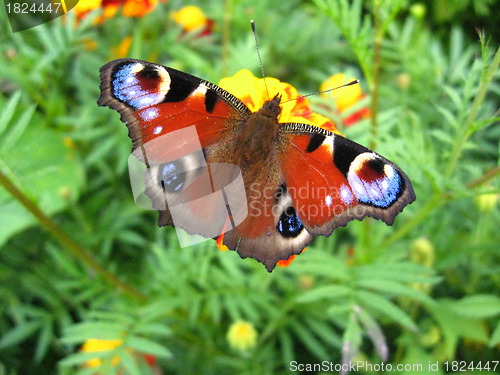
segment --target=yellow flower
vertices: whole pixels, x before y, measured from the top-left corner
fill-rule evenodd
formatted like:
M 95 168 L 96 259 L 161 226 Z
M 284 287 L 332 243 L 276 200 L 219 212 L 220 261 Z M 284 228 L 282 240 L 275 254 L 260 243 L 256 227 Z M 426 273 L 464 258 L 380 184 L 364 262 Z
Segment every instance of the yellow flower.
M 237 321 L 231 325 L 227 333 L 226 337 L 229 343 L 230 347 L 236 350 L 243 352 L 253 349 L 256 345 L 257 341 L 257 332 L 252 324 L 248 322 L 242 321 Z
M 123 340 L 120 339 L 112 340 L 88 339 L 83 345 L 81 349 L 82 352 L 94 352 L 109 351 L 117 348 L 123 344 Z M 101 360 L 98 358 L 89 359 L 85 364 L 86 367 L 99 367 L 101 364 Z M 120 359 L 118 356 L 114 356 L 111 363 L 113 367 L 119 363 Z
M 79 0 L 74 9 L 74 10 L 78 16 L 79 15 L 86 12 L 94 10 L 100 7 L 101 5 L 101 0 Z
M 334 98 L 336 108 L 339 113 L 346 111 L 357 103 L 365 96 L 359 84 L 355 84 L 336 90 L 320 94 L 325 98 Z M 336 88 L 353 80 L 353 78 L 347 79 L 347 75 L 338 73 L 333 75 L 321 84 L 320 91 Z M 370 116 L 370 112 L 368 108 L 364 107 L 343 119 L 346 126 L 349 126 L 364 118 L 368 118 Z
M 279 117 L 279 123 L 292 122 L 303 123 L 324 128 L 334 132 L 338 132 L 334 124 L 327 118 L 311 111 L 309 101 L 305 98 L 296 99 L 300 96 L 294 87 L 287 83 L 282 82 L 275 78 L 267 77 L 264 83 L 264 79 L 255 77 L 250 71 L 243 69 L 231 77 L 224 78 L 219 82 L 219 86 L 234 95 L 245 103 L 252 112 L 257 112 L 263 105 L 266 101 L 271 99 L 277 94 L 281 94 L 281 107 L 282 111 Z M 269 91 L 269 94 L 266 89 L 266 84 Z
M 175 12 L 171 12 L 171 18 L 178 24 L 187 32 L 195 30 L 204 27 L 207 23 L 207 19 L 206 17 L 200 8 L 190 5 L 192 6 L 186 6 Z
M 86 353 L 96 352 L 111 351 L 123 345 L 123 340 L 119 339 L 112 340 L 88 339 L 82 346 L 80 350 L 82 352 L 88 352 Z M 126 351 L 133 352 L 135 357 L 140 358 L 146 362 L 151 368 L 156 369 L 156 357 L 152 355 L 143 353 L 139 353 L 129 348 L 126 348 Z M 94 368 L 100 367 L 102 363 L 101 359 L 97 358 L 93 358 L 85 362 L 85 367 L 89 367 Z M 120 358 L 118 355 L 114 355 L 111 361 L 111 364 L 113 367 L 118 365 L 120 362 Z

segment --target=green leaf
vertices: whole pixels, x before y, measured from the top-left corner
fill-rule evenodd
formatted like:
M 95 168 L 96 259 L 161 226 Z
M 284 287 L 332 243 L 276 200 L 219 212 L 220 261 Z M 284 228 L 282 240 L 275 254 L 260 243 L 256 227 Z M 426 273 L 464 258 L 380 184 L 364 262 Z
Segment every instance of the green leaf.
M 359 304 L 366 307 L 371 310 L 380 312 L 403 326 L 415 331 L 417 330 L 417 327 L 410 317 L 400 308 L 388 299 L 379 295 L 375 293 L 363 291 L 356 291 L 356 297 Z
M 160 357 L 170 357 L 171 353 L 166 347 L 151 340 L 141 337 L 133 336 L 128 338 L 126 342 L 127 347 L 133 348 L 142 353 L 154 355 Z
M 40 362 L 44 358 L 48 351 L 51 340 L 53 337 L 53 327 L 50 320 L 46 319 L 46 320 L 41 328 L 40 332 L 36 346 L 35 356 L 34 358 L 36 362 Z
M 431 304 L 435 301 L 423 292 L 422 292 L 405 285 L 398 283 L 400 282 L 386 280 L 368 279 L 362 279 L 357 281 L 357 285 L 364 288 L 377 291 L 389 293 L 392 296 L 402 296 L 410 298 L 424 303 Z
M 22 92 L 18 91 L 11 97 L 7 104 L 3 104 L 2 110 L 0 114 L 0 137 L 4 131 L 5 131 L 15 112 L 17 106 L 21 97 L 21 93 Z
M 138 366 L 137 361 L 134 357 L 133 354 L 127 351 L 124 350 L 119 353 L 120 361 L 120 366 L 123 370 L 124 373 L 130 375 L 141 375 L 141 372 Z
M 70 202 L 79 196 L 83 183 L 83 169 L 72 149 L 66 146 L 63 135 L 51 129 L 44 128 L 37 124 L 35 118 L 27 122 L 29 111 L 21 117 L 20 123 L 8 129 L 9 131 L 0 139 L 2 143 L 19 137 L 22 128 L 22 139 L 11 144 L 7 143 L 0 150 L 0 168 L 5 175 L 12 179 L 18 188 L 33 201 L 49 216 L 67 207 Z M 1 246 L 10 236 L 36 223 L 34 216 L 20 203 L 4 189 L 0 187 L 0 241 Z M 24 120 L 27 124 L 21 124 Z
M 346 297 L 352 293 L 352 289 L 346 286 L 342 285 L 328 285 L 324 286 L 317 287 L 300 295 L 297 299 L 298 302 L 313 302 L 322 299 L 330 300 L 333 299 L 337 299 L 340 297 Z
M 284 330 L 279 330 L 278 333 L 279 341 L 283 359 L 283 363 L 287 365 L 289 365 L 291 361 L 293 361 L 296 357 L 294 349 L 293 341 L 288 332 Z
M 309 274 L 317 276 L 323 276 L 329 280 L 335 280 L 344 281 L 349 280 L 351 276 L 347 271 L 346 263 L 335 257 L 329 254 L 325 254 L 324 252 L 317 252 L 309 251 L 302 255 L 301 254 L 300 262 L 296 262 L 290 272 L 302 274 Z
M 489 344 L 490 347 L 493 347 L 499 344 L 500 344 L 500 321 L 498 321 L 496 327 L 491 336 L 491 338 Z
M 356 314 L 353 310 L 349 318 L 348 324 L 344 331 L 342 348 L 342 364 L 349 364 L 355 357 L 359 352 L 362 341 L 362 331 L 360 327 L 356 318 Z M 345 374 L 348 372 L 342 371 L 341 374 Z
M 446 353 L 447 357 L 451 358 L 455 356 L 455 352 L 458 341 L 460 337 L 467 338 L 476 341 L 484 343 L 488 342 L 488 338 L 484 324 L 481 320 L 467 317 L 458 314 L 452 307 L 455 303 L 454 301 L 444 299 L 429 307 L 429 309 L 432 313 L 437 321 L 443 333 Z
M 110 356 L 110 350 L 102 350 L 104 351 L 86 352 L 78 352 L 70 355 L 65 358 L 59 362 L 60 365 L 66 367 L 71 366 L 82 365 L 86 362 L 90 360 L 95 358 L 100 359 Z
M 33 322 L 26 322 L 18 325 L 12 329 L 2 336 L 0 340 L 0 349 L 2 349 L 16 345 L 33 335 L 36 330 L 40 328 L 40 322 L 35 321 Z
M 322 342 L 315 337 L 301 322 L 297 321 L 293 323 L 292 328 L 298 336 L 298 340 L 302 342 L 304 346 L 305 346 L 318 358 L 328 358 L 328 353 L 325 347 Z
M 111 322 L 85 322 L 67 328 L 61 341 L 68 344 L 81 343 L 90 338 L 105 340 L 122 339 L 124 327 L 120 324 Z
M 170 328 L 163 324 L 159 323 L 148 323 L 137 327 L 134 331 L 135 333 L 145 335 L 158 336 L 162 336 L 164 337 L 169 336 L 172 334 L 172 330 Z
M 432 275 L 433 271 L 421 265 L 408 262 L 395 262 L 393 263 L 376 263 L 364 266 L 360 266 L 356 268 L 357 277 L 369 280 L 372 279 L 383 279 L 401 282 L 430 283 L 436 282 L 440 279 Z
M 472 296 L 467 296 L 456 302 L 450 305 L 450 306 L 457 314 L 473 318 L 488 318 L 496 316 L 500 314 L 500 297 L 492 295 L 470 295 Z

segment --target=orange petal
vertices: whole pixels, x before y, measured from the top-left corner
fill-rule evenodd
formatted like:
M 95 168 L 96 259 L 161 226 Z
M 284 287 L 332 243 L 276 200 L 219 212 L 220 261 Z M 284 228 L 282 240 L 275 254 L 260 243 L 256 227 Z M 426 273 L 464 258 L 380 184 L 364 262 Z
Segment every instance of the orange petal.
M 284 260 L 279 260 L 277 263 L 278 266 L 281 267 L 288 267 L 293 261 L 296 257 L 298 255 L 291 255 L 288 259 Z M 300 254 L 302 254 L 308 248 L 304 248 L 301 252 Z
M 152 11 L 156 6 L 158 0 L 127 0 L 123 7 L 123 14 L 128 17 L 139 17 L 144 15 Z
M 216 242 L 217 247 L 222 251 L 226 251 L 230 249 L 225 245 L 223 243 L 224 239 L 224 235 L 226 231 L 226 230 L 229 220 L 226 220 L 226 222 L 223 228 L 222 232 L 217 239 Z

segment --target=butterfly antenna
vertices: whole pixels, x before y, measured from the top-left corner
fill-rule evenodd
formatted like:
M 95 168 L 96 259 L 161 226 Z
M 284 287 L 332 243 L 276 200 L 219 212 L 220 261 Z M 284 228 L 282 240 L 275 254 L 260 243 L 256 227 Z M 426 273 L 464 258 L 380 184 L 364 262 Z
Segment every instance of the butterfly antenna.
M 359 82 L 357 79 L 350 82 L 337 87 L 325 90 L 312 93 L 300 96 L 296 98 L 290 99 L 282 102 L 282 104 L 291 101 L 298 100 L 302 98 L 308 97 L 314 95 L 330 92 L 338 89 L 356 84 L 360 83 Z
M 256 33 L 256 29 L 254 20 L 251 20 L 250 22 L 255 41 L 256 49 L 261 69 L 262 76 L 264 80 L 265 85 L 267 94 L 269 99 L 270 99 L 269 91 L 265 77 L 264 67 L 260 53 L 257 35 Z

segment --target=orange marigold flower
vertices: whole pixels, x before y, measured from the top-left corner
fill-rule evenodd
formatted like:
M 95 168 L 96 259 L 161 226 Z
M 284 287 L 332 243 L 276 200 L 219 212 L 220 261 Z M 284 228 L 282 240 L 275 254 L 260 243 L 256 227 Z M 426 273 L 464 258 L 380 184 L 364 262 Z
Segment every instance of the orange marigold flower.
M 209 35 L 212 31 L 214 23 L 211 19 L 207 18 L 200 8 L 190 5 L 192 6 L 185 6 L 179 10 L 171 13 L 171 17 L 174 21 L 176 23 L 182 27 L 185 32 L 190 32 L 196 30 L 200 30 L 199 36 Z
M 338 133 L 335 124 L 327 118 L 319 114 L 312 112 L 309 102 L 306 98 L 295 99 L 300 96 L 294 87 L 287 83 L 282 82 L 275 78 L 267 77 L 264 83 L 264 79 L 255 77 L 249 70 L 243 69 L 231 77 L 224 78 L 219 82 L 219 86 L 234 95 L 245 103 L 252 112 L 256 112 L 263 106 L 264 102 L 268 100 L 277 94 L 281 95 L 281 105 L 282 111 L 279 117 L 279 122 L 283 123 L 287 122 L 302 123 L 320 127 Z M 266 89 L 266 83 L 269 93 Z
M 152 11 L 156 6 L 159 0 L 125 0 L 123 7 L 123 14 L 128 17 L 140 17 Z
M 325 98 L 333 98 L 335 101 L 336 110 L 341 114 L 356 105 L 359 101 L 365 97 L 360 85 L 356 83 L 356 85 L 347 86 L 339 90 L 331 91 L 320 94 Z M 331 89 L 342 85 L 353 80 L 353 78 L 349 79 L 348 80 L 346 74 L 334 74 L 320 85 L 320 91 Z M 361 120 L 370 116 L 370 111 L 368 107 L 364 107 L 343 118 L 343 121 L 346 126 L 352 125 Z
M 152 11 L 156 6 L 159 0 L 79 0 L 78 4 L 74 8 L 78 18 L 82 18 L 90 11 L 102 8 L 103 12 L 102 16 L 97 19 L 97 22 L 102 22 L 106 19 L 113 17 L 117 12 L 120 7 L 123 7 L 123 15 L 130 17 L 140 17 Z

